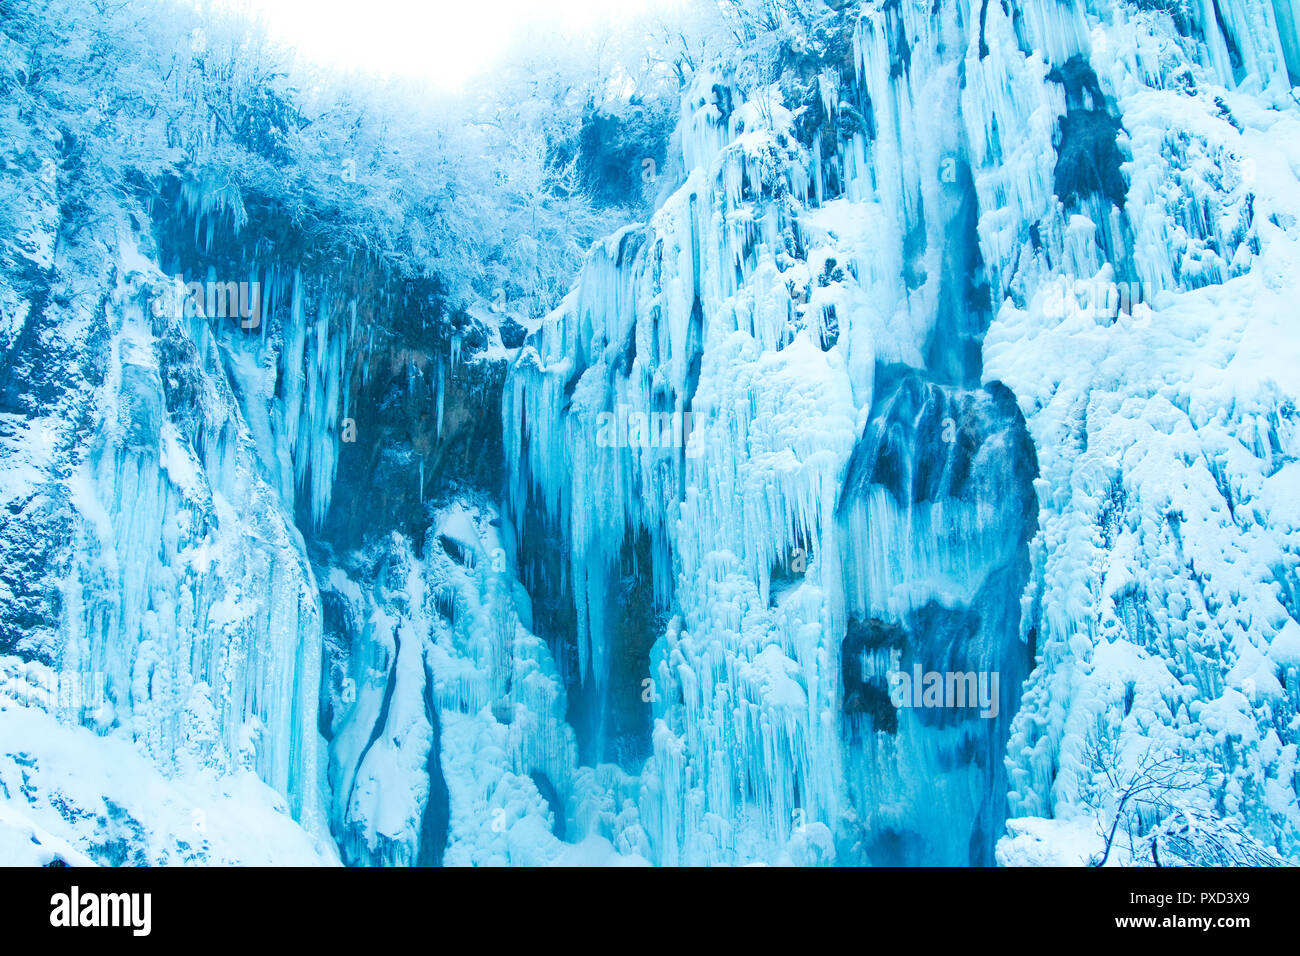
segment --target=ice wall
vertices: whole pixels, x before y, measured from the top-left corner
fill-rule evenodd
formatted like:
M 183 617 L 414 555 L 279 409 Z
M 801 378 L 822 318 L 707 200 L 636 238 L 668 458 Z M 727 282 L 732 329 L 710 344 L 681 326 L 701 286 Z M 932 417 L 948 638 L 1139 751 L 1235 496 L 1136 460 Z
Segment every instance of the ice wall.
M 842 39 L 851 71 L 850 44 L 884 44 L 876 58 L 861 54 L 877 82 L 823 68 L 807 79 L 804 103 L 791 103 L 779 85 L 742 94 L 720 77 L 702 78 L 686 101 L 679 133 L 688 177 L 647 226 L 624 231 L 596 250 L 574 294 L 526 348 L 508 385 L 505 410 L 515 476 L 514 509 L 543 505 L 568 532 L 583 679 L 599 686 L 609 672 L 610 569 L 630 532 L 650 536 L 657 596 L 672 614 L 644 676 L 654 712 L 653 753 L 641 771 L 641 806 L 658 862 L 783 861 L 830 862 L 841 844 L 859 859 L 866 854 L 851 821 L 847 765 L 865 761 L 842 719 L 841 643 L 849 626 L 845 564 L 861 544 L 835 520 L 847 467 L 871 414 L 877 370 L 904 363 L 958 385 L 971 376 L 969 340 L 981 334 L 959 274 L 962 255 L 946 261 L 940 239 L 962 213 L 960 128 L 944 130 L 915 124 L 891 68 L 893 20 Z M 957 66 L 952 62 L 932 75 L 934 90 L 955 101 Z M 953 213 L 940 201 L 945 156 L 952 157 Z M 926 190 L 937 212 L 925 217 Z M 956 30 L 949 17 L 934 30 Z
M 24 267 L 0 275 L 7 363 L 0 375 L 0 846 L 38 862 L 333 862 L 364 863 L 1080 863 L 1100 848 L 1095 817 L 1108 811 L 1095 744 L 1106 741 L 1123 771 L 1155 747 L 1207 772 L 1195 809 L 1285 858 L 1300 853 L 1296 789 L 1300 648 L 1295 337 L 1287 322 L 1298 269 L 1300 13 L 1290 0 L 903 2 L 850 4 L 813 25 L 785 23 L 766 74 L 714 65 L 686 90 L 676 138 L 684 174 L 651 219 L 599 242 L 573 292 L 525 343 L 502 395 L 508 493 L 493 503 L 498 453 L 475 409 L 500 381 L 487 367 L 458 382 L 468 352 L 504 353 L 470 316 L 443 316 L 430 290 L 399 281 L 364 255 L 323 260 L 224 184 L 193 173 L 154 204 L 152 225 L 134 208 L 69 242 L 54 195 L 31 198 Z M 890 682 L 912 668 L 999 676 L 995 709 L 899 707 Z M 174 279 L 257 285 L 257 321 L 190 310 Z M 32 681 L 83 690 L 50 714 L 31 704 Z M 83 760 L 104 783 L 90 788 L 61 769 Z M 362 427 L 364 452 L 341 439 L 345 420 Z M 1142 863 L 1137 843 L 1110 858 Z
M 969 115 L 982 203 L 981 236 L 1002 307 L 985 343 L 986 371 L 1014 389 L 1040 453 L 1042 512 L 1031 617 L 1040 653 L 1007 752 L 1013 816 L 1058 819 L 1061 834 L 1093 812 L 1097 741 L 1114 741 L 1123 773 L 1153 747 L 1209 772 L 1203 797 L 1213 812 L 1287 857 L 1296 853 L 1294 601 L 1295 523 L 1288 490 L 1295 431 L 1291 337 L 1283 328 L 1294 251 L 1295 107 L 1286 66 L 1288 4 L 1192 4 L 1188 17 L 1174 17 L 1124 4 L 1010 20 L 990 5 L 986 33 L 989 48 L 1051 49 L 1052 59 L 989 55 L 968 78 L 975 97 Z M 1062 93 L 1066 113 L 1103 110 L 1116 119 L 1127 190 L 1120 205 L 1086 188 L 1067 206 L 1052 195 L 1070 150 L 1049 151 Z M 1040 859 L 1058 832 L 1020 819 L 1003 847 L 1006 862 Z M 1095 848 L 1062 838 L 1059 860 L 1077 863 Z
M 435 510 L 422 555 L 404 538 L 394 534 L 344 558 L 329 574 L 325 594 L 330 665 L 325 686 L 324 731 L 329 738 L 331 790 L 335 795 L 332 826 L 347 863 L 373 865 L 541 865 L 577 853 L 582 861 L 613 859 L 616 851 L 595 826 L 577 826 L 574 818 L 597 816 L 608 796 L 589 779 L 577 777 L 575 734 L 565 722 L 565 691 L 546 644 L 530 632 L 531 602 L 518 581 L 498 530 L 501 521 L 485 503 L 458 502 Z M 634 858 L 637 847 L 624 838 L 621 853 Z
M 275 209 L 199 172 L 161 184 L 150 213 L 126 208 L 80 243 L 62 241 L 57 217 L 38 222 L 51 252 L 36 279 L 0 274 L 10 363 L 4 378 L 3 460 L 5 629 L 0 641 L 0 712 L 30 706 L 29 671 L 77 698 L 49 711 L 62 725 L 39 739 L 5 739 L 0 784 L 21 774 L 36 781 L 4 798 L 6 841 L 29 832 L 69 860 L 251 862 L 274 850 L 291 861 L 385 864 L 541 861 L 558 855 L 574 785 L 563 690 L 549 686 L 547 649 L 519 625 L 509 584 L 501 597 L 491 560 L 470 560 L 483 547 L 468 518 L 444 535 L 430 499 L 498 478 L 499 430 L 474 405 L 501 383 L 499 359 L 464 368 L 467 355 L 492 350 L 479 321 L 449 310 L 432 280 L 404 279 L 370 254 L 305 249 L 299 228 Z M 137 790 L 110 779 L 69 792 L 52 764 L 100 739 L 135 747 L 153 785 Z M 216 795 L 235 790 L 270 836 L 265 851 L 226 829 L 239 821 Z M 471 562 L 458 578 L 422 550 L 426 535 Z M 188 797 L 209 821 L 200 837 L 177 825 Z M 436 642 L 447 631 L 461 640 L 439 658 Z M 57 726 L 14 720 L 10 727 Z
M 640 812 L 656 862 L 990 862 L 1007 814 L 1070 819 L 1082 813 L 1093 772 L 1081 757 L 1098 724 L 1136 748 L 1151 739 L 1215 770 L 1206 792 L 1220 818 L 1241 822 L 1282 854 L 1295 853 L 1295 526 L 1287 499 L 1295 411 L 1281 320 L 1292 246 L 1294 15 L 1289 4 L 1194 3 L 1181 12 L 1128 2 L 904 3 L 850 7 L 834 29 L 779 59 L 771 87 L 720 74 L 696 77 L 679 126 L 685 178 L 648 224 L 620 232 L 595 250 L 574 292 L 525 345 L 504 397 L 513 516 L 542 508 L 566 541 L 582 687 L 600 687 L 610 675 L 618 557 L 638 534 L 652 540 L 654 591 L 667 624 L 654 644 L 645 685 L 654 717 L 651 756 L 639 770 Z M 1002 676 L 1004 700 L 996 720 L 879 710 L 869 701 L 890 666 L 921 657 Z M 1018 819 L 1001 858 L 1014 863 L 1023 842 Z
M 34 629 L 11 650 L 13 666 L 49 665 L 55 685 L 91 689 L 54 713 L 64 721 L 134 743 L 168 779 L 248 774 L 269 784 L 264 804 L 277 792 L 287 831 L 299 820 L 325 859 L 333 857 L 325 826 L 324 753 L 316 728 L 321 642 L 320 607 L 314 577 L 293 518 L 293 483 L 280 481 L 279 466 L 292 470 L 291 451 L 267 436 L 282 425 L 276 410 L 253 400 L 276 392 L 275 350 L 230 318 L 216 321 L 162 269 L 154 238 L 124 214 L 98 227 L 90 245 L 56 243 L 48 266 L 53 295 L 34 304 L 11 360 L 40 367 L 53 387 L 12 388 L 5 496 L 14 520 L 6 526 L 6 542 L 45 529 L 58 596 L 48 630 Z M 133 795 L 130 809 L 145 830 L 157 823 L 140 793 Z M 96 811 L 79 796 L 66 803 L 69 827 Z M 185 847 L 164 841 L 149 846 L 150 859 L 186 854 Z M 82 832 L 79 851 L 96 860 L 109 851 Z M 31 760 L 46 760 L 40 740 L 25 740 Z M 33 426 L 44 432 L 46 440 L 33 442 Z M 217 845 L 234 834 L 212 834 Z

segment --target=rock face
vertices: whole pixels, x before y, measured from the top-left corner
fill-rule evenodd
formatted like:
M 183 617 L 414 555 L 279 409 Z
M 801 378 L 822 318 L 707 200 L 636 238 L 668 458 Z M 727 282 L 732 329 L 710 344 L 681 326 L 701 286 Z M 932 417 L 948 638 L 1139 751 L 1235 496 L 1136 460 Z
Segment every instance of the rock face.
M 892 2 L 828 5 L 766 46 L 764 79 L 723 55 L 686 86 L 669 156 L 655 108 L 586 117 L 580 173 L 597 194 L 639 189 L 643 156 L 663 175 L 654 214 L 596 244 L 567 298 L 541 322 L 452 295 L 453 282 L 405 272 L 314 208 L 231 188 L 192 165 L 101 193 L 91 216 L 67 180 L 85 143 L 23 118 L 19 199 L 0 196 L 0 214 L 23 224 L 0 268 L 0 855 L 31 863 L 272 862 L 420 865 L 583 863 L 1010 864 L 1161 857 L 1208 863 L 1189 823 L 1255 861 L 1300 860 L 1300 527 L 1295 333 L 1288 318 L 1300 269 L 1299 11 L 1289 1 L 1204 3 Z M 1122 823 L 1128 846 L 1106 846 L 1094 820 L 1118 811 L 1104 781 L 1141 773 L 1154 752 L 1186 773 L 1186 784 Z M 240 131 L 279 156 L 275 129 Z

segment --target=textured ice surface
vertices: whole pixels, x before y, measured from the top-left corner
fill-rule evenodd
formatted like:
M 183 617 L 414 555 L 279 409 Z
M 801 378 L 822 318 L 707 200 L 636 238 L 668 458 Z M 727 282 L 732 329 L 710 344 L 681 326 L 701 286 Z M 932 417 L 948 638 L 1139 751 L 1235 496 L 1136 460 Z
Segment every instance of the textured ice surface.
M 1295 603 L 1295 337 L 1285 329 L 1295 270 L 1294 12 L 1289 4 L 1193 4 L 1179 17 L 1121 2 L 1068 5 L 1047 1 L 1018 4 L 868 5 L 853 35 L 853 70 L 816 78 L 821 100 L 789 102 L 777 88 L 719 92 L 718 77 L 703 78 L 686 100 L 680 132 L 686 178 L 652 220 L 597 247 L 575 292 L 526 346 L 506 390 L 513 513 L 543 506 L 567 536 L 582 678 L 598 685 L 609 675 L 613 569 L 629 532 L 649 535 L 656 588 L 669 619 L 651 654 L 653 752 L 639 775 L 641 817 L 657 862 L 991 861 L 1002 822 L 1001 786 L 1016 821 L 1001 860 L 1042 863 L 1078 848 L 1089 776 L 1082 750 L 1099 727 L 1118 732 L 1124 761 L 1153 740 L 1212 770 L 1215 810 L 1288 856 L 1297 853 Z M 998 668 L 1010 685 L 1007 711 L 965 741 L 961 725 L 891 728 L 868 716 L 870 683 L 845 672 L 882 648 L 915 655 L 924 649 Z M 603 418 L 621 409 L 693 417 L 685 449 L 597 438 Z M 915 493 L 919 472 L 951 457 L 941 438 L 945 424 L 988 459 L 972 489 Z M 903 365 L 933 394 L 881 445 Z M 832 155 L 793 129 L 817 102 L 840 131 Z M 971 427 L 964 412 L 982 382 L 1002 398 L 1001 425 Z M 1047 855 L 1021 848 L 1060 821 L 1061 846 Z M 1036 502 L 1007 507 L 1033 481 Z
M 508 487 L 425 500 L 426 461 L 463 409 L 447 406 L 449 374 L 468 358 L 458 335 L 435 362 L 400 361 L 432 406 L 413 452 L 390 465 L 410 472 L 417 506 L 402 529 L 364 527 L 364 543 L 335 551 L 324 542 L 340 468 L 339 428 L 383 357 L 372 315 L 330 270 L 264 262 L 239 240 L 251 217 L 237 190 L 193 170 L 164 228 L 184 230 L 195 257 L 233 253 L 265 292 L 263 323 L 251 330 L 187 312 L 154 239 L 124 212 L 80 244 L 61 243 L 54 196 L 25 197 L 24 269 L 59 279 L 49 300 L 34 300 L 17 272 L 0 274 L 3 329 L 40 367 L 8 370 L 0 420 L 0 856 L 5 862 L 688 863 L 1081 863 L 1099 849 L 1091 742 L 1103 736 L 1127 766 L 1155 745 L 1209 771 L 1208 812 L 1292 860 L 1300 854 L 1296 743 L 1300 737 L 1300 480 L 1294 304 L 1300 264 L 1300 10 L 1294 2 L 901 2 L 851 6 L 813 56 L 801 36 L 782 80 L 703 69 L 685 93 L 676 140 L 682 174 L 651 219 L 599 242 L 569 297 L 525 341 L 501 396 Z M 998 673 L 997 714 L 899 709 L 887 697 L 889 674 L 911 667 Z M 50 715 L 22 688 L 33 679 L 93 692 Z M 390 515 L 388 488 L 374 488 L 352 525 Z

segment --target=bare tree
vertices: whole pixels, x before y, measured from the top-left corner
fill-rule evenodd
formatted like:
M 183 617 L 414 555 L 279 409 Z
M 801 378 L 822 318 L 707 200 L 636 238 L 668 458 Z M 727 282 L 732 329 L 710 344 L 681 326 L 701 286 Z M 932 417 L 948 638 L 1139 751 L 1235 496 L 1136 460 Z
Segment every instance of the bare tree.
M 1144 838 L 1153 865 L 1224 866 L 1281 866 L 1284 862 L 1275 851 L 1261 844 L 1237 822 L 1222 818 L 1201 808 L 1170 805 L 1167 814 Z
M 1149 859 L 1153 866 L 1247 866 L 1280 865 L 1278 854 L 1256 841 L 1239 822 L 1225 818 L 1215 810 L 1211 768 L 1194 761 L 1181 750 L 1158 746 L 1150 741 L 1136 762 L 1126 761 L 1115 730 L 1101 729 L 1089 735 L 1082 763 L 1090 778 L 1083 797 L 1094 813 L 1104 848 L 1089 861 L 1089 866 L 1105 866 L 1119 837 L 1128 842 L 1130 862 L 1134 865 Z

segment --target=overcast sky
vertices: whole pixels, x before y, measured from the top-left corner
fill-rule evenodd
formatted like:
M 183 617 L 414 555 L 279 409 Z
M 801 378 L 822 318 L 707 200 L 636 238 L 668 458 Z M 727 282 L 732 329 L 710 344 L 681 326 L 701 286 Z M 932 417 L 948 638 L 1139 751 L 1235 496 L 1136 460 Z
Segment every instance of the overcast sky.
M 426 78 L 445 90 L 455 91 L 469 77 L 491 66 L 514 37 L 526 31 L 540 33 L 578 33 L 600 22 L 646 9 L 655 0 L 225 0 L 225 5 L 252 12 L 264 19 L 274 36 L 312 62 L 377 73 Z

